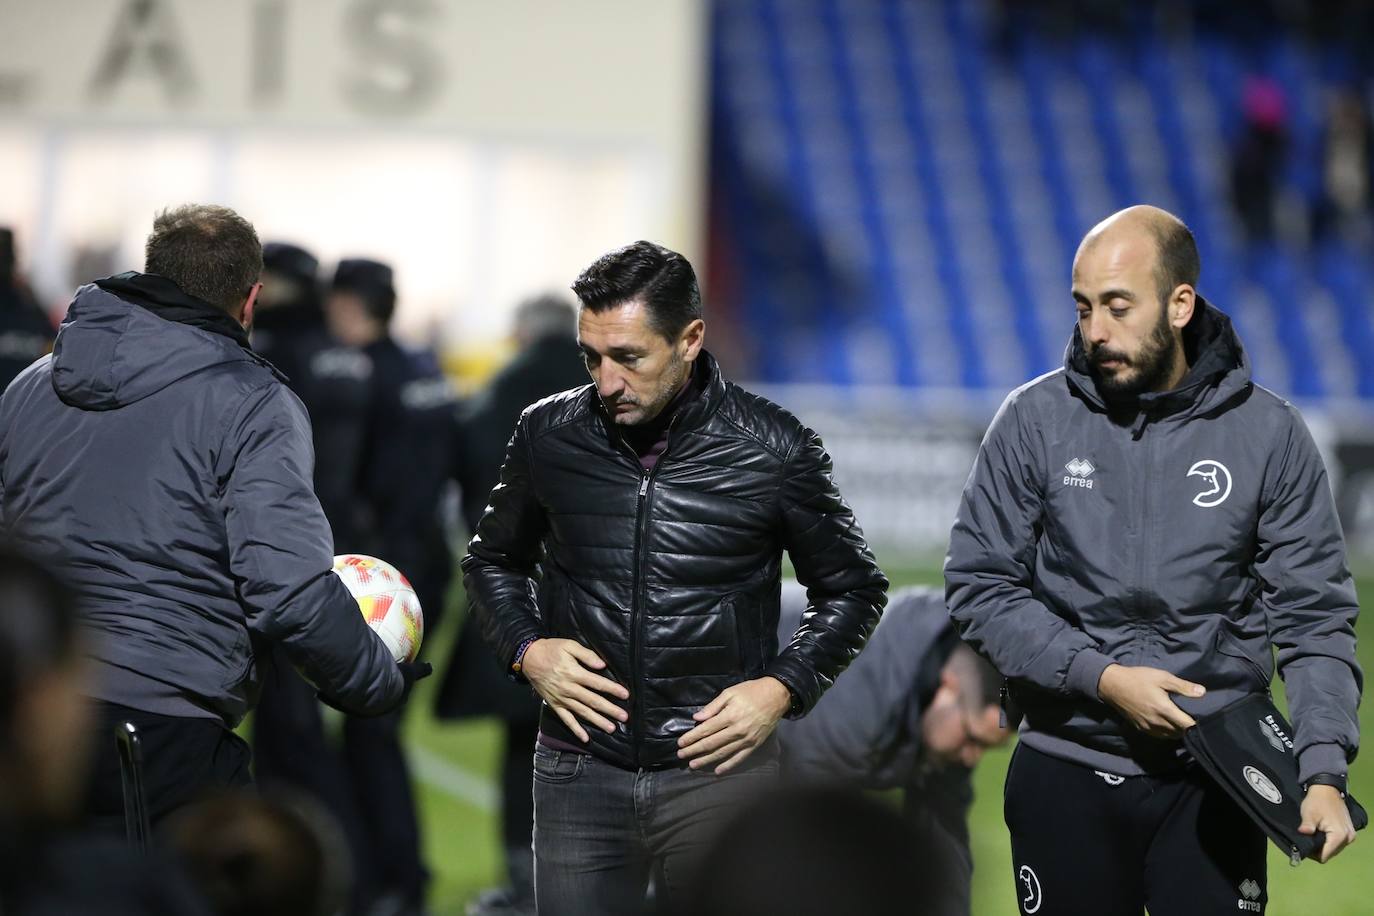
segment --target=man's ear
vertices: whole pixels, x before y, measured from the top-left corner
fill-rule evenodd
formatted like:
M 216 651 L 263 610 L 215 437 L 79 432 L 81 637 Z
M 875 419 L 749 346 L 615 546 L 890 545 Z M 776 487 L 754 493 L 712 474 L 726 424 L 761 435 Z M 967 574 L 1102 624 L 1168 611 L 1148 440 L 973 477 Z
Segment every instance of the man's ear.
M 253 315 L 258 297 L 262 289 L 262 283 L 258 282 L 252 286 L 244 303 L 241 310 L 240 324 L 247 328 L 252 325 Z
M 689 362 L 694 361 L 699 354 L 704 344 L 704 321 L 699 318 L 693 320 L 684 330 L 679 339 L 680 343 L 683 347 L 683 360 Z
M 1171 326 L 1181 329 L 1186 327 L 1193 317 L 1196 301 L 1196 294 L 1194 288 L 1188 284 L 1180 284 L 1174 290 L 1167 305 Z

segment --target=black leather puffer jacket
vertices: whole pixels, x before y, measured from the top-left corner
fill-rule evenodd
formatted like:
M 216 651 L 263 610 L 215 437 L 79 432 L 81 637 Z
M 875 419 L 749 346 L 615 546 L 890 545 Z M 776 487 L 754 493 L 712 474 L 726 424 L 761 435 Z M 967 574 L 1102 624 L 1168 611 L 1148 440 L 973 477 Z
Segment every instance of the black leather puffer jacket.
M 516 427 L 501 476 L 463 562 L 470 609 L 507 668 L 524 639 L 553 636 L 579 640 L 607 662 L 606 676 L 628 687 L 629 721 L 610 735 L 589 726 L 592 754 L 622 767 L 665 768 L 679 766 L 676 740 L 695 725 L 691 716 L 729 685 L 768 674 L 786 684 L 794 698 L 792 716 L 806 713 L 863 646 L 886 604 L 886 581 L 832 478 L 830 460 L 816 434 L 778 406 L 722 379 L 716 361 L 703 351 L 696 370 L 706 374 L 703 391 L 683 406 L 669 430 L 667 449 L 649 474 L 613 429 L 593 385 L 561 393 L 527 408 Z M 780 653 L 777 634 L 781 554 L 786 549 L 811 601 L 802 625 Z M 578 743 L 547 707 L 540 727 L 551 736 Z

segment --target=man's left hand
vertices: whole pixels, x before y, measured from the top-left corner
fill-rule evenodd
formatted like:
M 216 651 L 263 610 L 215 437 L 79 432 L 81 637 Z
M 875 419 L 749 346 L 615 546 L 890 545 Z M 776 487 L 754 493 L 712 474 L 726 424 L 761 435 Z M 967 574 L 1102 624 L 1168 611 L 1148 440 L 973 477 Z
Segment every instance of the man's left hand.
M 1299 828 L 1300 833 L 1310 835 L 1319 830 L 1325 834 L 1325 841 L 1317 856 L 1319 863 L 1325 863 L 1356 839 L 1356 832 L 1345 801 L 1336 787 L 1321 785 L 1312 785 L 1307 792 L 1301 806 L 1302 822 Z
M 679 739 L 679 758 L 690 759 L 690 768 L 699 769 L 718 763 L 714 771 L 716 775 L 722 775 L 737 766 L 770 736 L 791 705 L 791 691 L 776 678 L 766 676 L 728 687 L 692 717 L 699 724 Z

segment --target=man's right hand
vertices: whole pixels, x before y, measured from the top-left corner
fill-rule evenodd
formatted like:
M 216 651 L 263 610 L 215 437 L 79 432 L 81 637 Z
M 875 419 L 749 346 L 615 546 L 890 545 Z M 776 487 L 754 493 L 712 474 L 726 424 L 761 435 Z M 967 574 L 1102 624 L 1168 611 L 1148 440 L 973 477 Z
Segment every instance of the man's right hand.
M 607 696 L 628 700 L 629 694 L 626 688 L 594 672 L 605 669 L 606 665 L 593 651 L 573 640 L 558 638 L 542 638 L 528 645 L 521 661 L 521 671 L 563 723 L 584 743 L 591 740 L 579 719 L 609 733 L 614 733 L 616 727 L 610 719 L 622 722 L 628 721 L 628 713 L 610 701 Z
M 1182 679 L 1164 670 L 1152 667 L 1111 664 L 1103 671 L 1098 684 L 1099 698 L 1120 712 L 1139 730 L 1155 738 L 1179 739 L 1186 729 L 1196 724 L 1190 716 L 1178 707 L 1172 699 L 1173 693 L 1198 699 L 1205 694 L 1205 687 Z

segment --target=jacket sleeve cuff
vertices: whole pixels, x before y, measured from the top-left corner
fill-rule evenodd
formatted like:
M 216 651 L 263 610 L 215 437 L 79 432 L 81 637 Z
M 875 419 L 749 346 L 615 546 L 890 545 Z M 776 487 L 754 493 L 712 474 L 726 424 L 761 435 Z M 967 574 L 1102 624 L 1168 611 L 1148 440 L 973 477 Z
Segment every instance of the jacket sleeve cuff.
M 1093 648 L 1084 648 L 1075 654 L 1069 666 L 1066 678 L 1068 689 L 1095 701 L 1099 700 L 1098 685 L 1102 674 L 1106 667 L 1116 663 L 1115 660 Z
M 1299 783 L 1304 784 L 1317 773 L 1327 773 L 1335 775 L 1346 775 L 1348 770 L 1346 754 L 1338 744 L 1315 744 L 1303 750 L 1299 757 Z
M 779 664 L 782 658 L 776 660 L 765 672 L 765 676 L 773 677 L 786 687 L 791 697 L 789 708 L 784 717 L 790 719 L 795 719 L 804 716 L 814 704 L 814 700 L 806 693 L 805 689 L 795 676 L 795 672 L 784 664 Z

